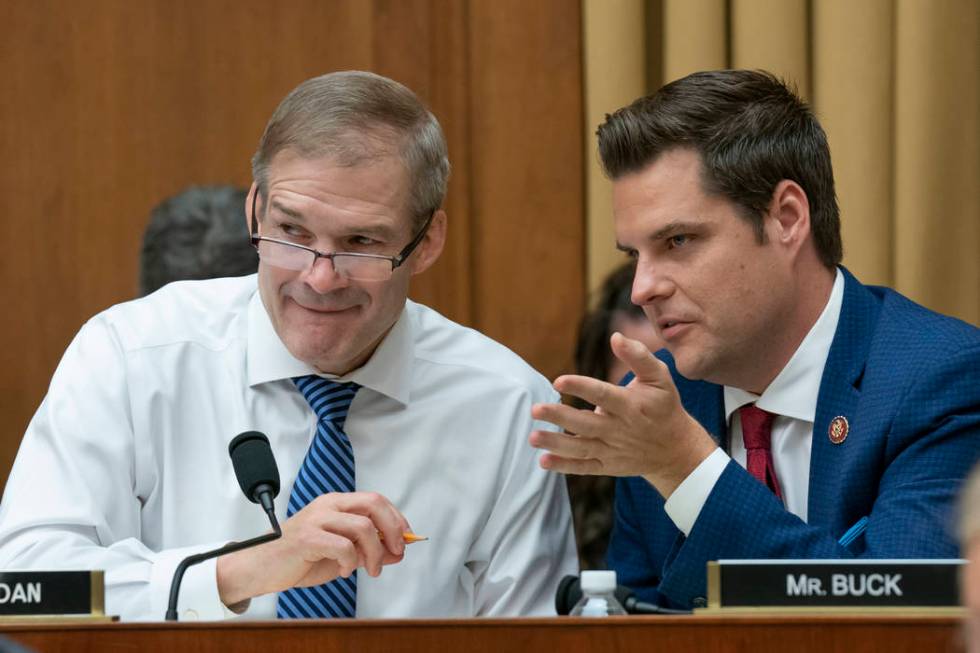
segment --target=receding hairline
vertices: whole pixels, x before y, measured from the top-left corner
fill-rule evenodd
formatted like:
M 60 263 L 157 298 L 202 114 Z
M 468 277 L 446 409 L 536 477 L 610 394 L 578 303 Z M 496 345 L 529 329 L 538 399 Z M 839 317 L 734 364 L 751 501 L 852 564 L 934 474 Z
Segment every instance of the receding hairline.
M 440 207 L 445 198 L 450 168 L 445 137 L 437 118 L 412 90 L 397 81 L 372 73 L 361 71 L 342 71 L 308 79 L 290 92 L 277 107 L 266 126 L 252 161 L 253 176 L 264 196 L 269 168 L 282 153 L 291 151 L 307 159 L 332 158 L 337 165 L 351 167 L 392 156 L 398 157 L 410 180 L 409 212 L 419 223 Z
M 350 168 L 385 159 L 390 157 L 398 159 L 403 167 L 410 172 L 404 154 L 410 140 L 408 135 L 385 123 L 377 122 L 360 125 L 350 124 L 317 143 L 307 144 L 289 142 L 280 147 L 266 160 L 257 172 L 262 173 L 284 158 L 296 158 L 311 161 L 328 160 L 340 167 Z M 256 182 L 261 184 L 268 180 L 256 178 Z

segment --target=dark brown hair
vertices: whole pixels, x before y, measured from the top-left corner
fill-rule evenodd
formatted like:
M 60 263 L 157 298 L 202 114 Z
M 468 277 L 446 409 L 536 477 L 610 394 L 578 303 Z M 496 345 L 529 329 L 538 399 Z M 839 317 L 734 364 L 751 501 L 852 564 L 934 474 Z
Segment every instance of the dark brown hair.
M 152 210 L 150 220 L 144 232 L 140 266 L 140 295 L 144 296 L 173 281 L 247 275 L 255 273 L 258 267 L 257 251 L 250 245 L 244 210 L 247 190 L 230 186 L 210 186 L 206 187 L 192 187 L 162 202 Z
M 788 85 L 766 71 L 722 70 L 695 73 L 667 85 L 608 116 L 597 131 L 599 151 L 604 170 L 611 180 L 641 170 L 669 150 L 688 147 L 701 155 L 702 183 L 706 193 L 723 196 L 735 203 L 763 241 L 763 220 L 776 186 L 781 180 L 793 180 L 806 192 L 811 212 L 811 230 L 820 260 L 831 269 L 842 261 L 839 213 L 827 137 L 811 110 Z
M 585 314 L 580 322 L 575 351 L 575 373 L 599 379 L 605 381 L 612 366 L 613 355 L 610 346 L 610 338 L 612 334 L 612 322 L 618 312 L 636 319 L 646 319 L 642 309 L 631 302 L 631 290 L 636 268 L 636 260 L 628 260 L 610 273 L 603 282 L 598 292 L 594 309 Z

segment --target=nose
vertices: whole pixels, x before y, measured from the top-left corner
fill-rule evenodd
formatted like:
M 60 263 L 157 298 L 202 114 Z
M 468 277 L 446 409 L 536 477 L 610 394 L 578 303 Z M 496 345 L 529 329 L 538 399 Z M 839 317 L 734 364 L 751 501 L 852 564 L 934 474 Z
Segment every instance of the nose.
M 348 279 L 342 275 L 337 273 L 332 260 L 324 257 L 318 257 L 314 262 L 312 266 L 306 270 L 303 274 L 302 280 L 316 292 L 320 294 L 324 294 L 337 289 L 348 286 Z
M 670 296 L 675 290 L 675 285 L 669 276 L 653 262 L 641 260 L 638 261 L 631 291 L 631 301 L 635 304 L 641 306 L 648 305 L 659 299 L 663 299 Z

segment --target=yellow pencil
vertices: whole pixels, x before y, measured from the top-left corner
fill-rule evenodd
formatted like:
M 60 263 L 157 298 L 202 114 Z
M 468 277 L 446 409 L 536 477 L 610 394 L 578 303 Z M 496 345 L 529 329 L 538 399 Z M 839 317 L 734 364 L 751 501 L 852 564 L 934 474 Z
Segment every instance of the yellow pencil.
M 403 540 L 406 544 L 409 544 L 423 541 L 427 541 L 429 539 L 427 536 L 423 536 L 410 532 L 405 532 L 402 534 Z M 378 534 L 380 540 L 384 541 L 384 534 L 379 531 Z

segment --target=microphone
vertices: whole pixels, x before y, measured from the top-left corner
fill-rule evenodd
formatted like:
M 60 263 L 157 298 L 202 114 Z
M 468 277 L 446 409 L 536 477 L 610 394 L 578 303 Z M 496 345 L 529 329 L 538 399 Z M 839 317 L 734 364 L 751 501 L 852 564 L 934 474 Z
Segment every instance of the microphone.
M 189 567 L 209 559 L 269 542 L 281 537 L 281 529 L 275 515 L 273 499 L 279 494 L 280 482 L 278 470 L 268 439 L 264 434 L 256 431 L 247 431 L 236 436 L 229 445 L 229 452 L 238 482 L 243 492 L 249 500 L 262 506 L 270 521 L 273 532 L 241 542 L 233 542 L 214 550 L 191 555 L 182 560 L 175 570 L 171 585 L 168 606 L 165 619 L 169 621 L 176 621 L 180 586 L 184 574 Z
M 247 431 L 236 436 L 229 445 L 229 452 L 239 485 L 247 498 L 254 503 L 259 503 L 267 513 L 274 515 L 273 499 L 277 496 L 280 490 L 280 483 L 278 469 L 267 437 L 258 431 Z
M 614 593 L 615 597 L 623 606 L 628 614 L 665 614 L 669 615 L 690 614 L 690 610 L 679 610 L 667 608 L 638 600 L 632 590 L 625 586 L 617 585 Z M 560 615 L 568 615 L 582 597 L 582 593 L 579 576 L 566 575 L 559 583 L 555 599 L 556 612 Z

